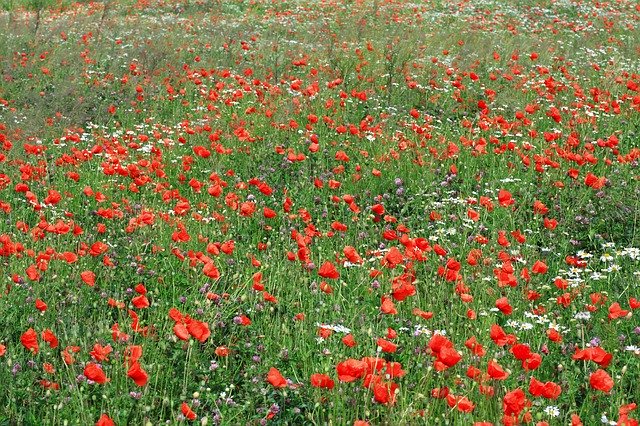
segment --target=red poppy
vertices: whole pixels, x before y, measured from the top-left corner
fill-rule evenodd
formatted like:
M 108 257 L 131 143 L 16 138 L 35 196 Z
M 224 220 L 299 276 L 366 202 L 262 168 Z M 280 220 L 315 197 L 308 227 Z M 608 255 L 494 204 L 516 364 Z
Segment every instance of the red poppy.
M 355 248 L 351 246 L 345 246 L 343 250 L 343 252 L 348 261 L 355 264 L 359 264 L 363 262 L 363 260 L 357 252 Z M 344 231 L 346 231 L 346 227 L 345 226 Z
M 540 354 L 536 353 L 532 353 L 528 358 L 522 361 L 522 368 L 528 371 L 536 370 L 540 365 L 542 360 L 542 358 Z
M 59 343 L 57 338 L 54 333 L 50 330 L 49 329 L 45 329 L 42 333 L 42 339 L 46 342 L 48 343 L 51 348 L 57 348 Z
M 84 374 L 86 378 L 90 380 L 99 384 L 105 384 L 108 380 L 103 370 L 96 364 L 92 362 L 86 364 L 84 370 Z
M 95 426 L 115 426 L 115 424 L 111 418 L 106 414 L 103 413 L 97 422 L 96 422 Z
M 535 396 L 542 396 L 548 399 L 556 399 L 560 395 L 561 391 L 561 387 L 555 383 L 550 381 L 545 383 L 538 381 L 535 377 L 531 377 L 529 388 L 529 393 Z
M 532 267 L 532 272 L 535 274 L 542 274 L 546 273 L 548 269 L 547 265 L 543 262 L 539 260 L 537 261 L 536 261 Z
M 267 302 L 277 304 L 278 302 L 277 298 L 268 292 L 267 291 L 263 291 L 263 299 Z
M 213 261 L 209 261 L 204 264 L 203 271 L 204 275 L 214 280 L 219 278 L 220 276 L 219 270 L 218 270 Z
M 398 362 L 387 362 L 386 365 L 385 369 L 385 373 L 390 377 L 388 378 L 396 378 L 403 377 L 406 373 L 406 371 L 402 369 L 402 365 Z
M 174 334 L 180 339 L 185 341 L 189 340 L 190 336 L 189 332 L 184 324 L 180 322 L 176 322 L 173 328 Z
M 590 375 L 589 381 L 592 388 L 607 393 L 613 388 L 614 384 L 613 380 L 607 372 L 601 369 L 599 369 Z
M 36 309 L 42 312 L 45 312 L 47 309 L 47 304 L 43 301 L 40 299 L 36 299 L 35 304 Z
M 197 417 L 196 413 L 192 410 L 186 402 L 181 403 L 181 411 L 185 418 L 189 420 L 195 420 Z
M 490 336 L 494 343 L 499 346 L 510 345 L 514 344 L 516 341 L 515 335 L 507 335 L 499 325 L 495 324 L 491 326 L 490 332 Z
M 398 248 L 394 246 L 387 252 L 382 261 L 382 265 L 392 269 L 403 262 L 404 258 L 402 254 L 398 249 Z
M 486 354 L 486 350 L 483 347 L 477 340 L 475 336 L 471 337 L 465 341 L 465 346 L 470 350 L 471 350 L 473 354 L 477 356 L 482 357 Z
M 412 313 L 413 315 L 418 316 L 426 320 L 431 319 L 433 316 L 433 312 L 430 312 L 424 311 L 418 308 L 414 308 L 412 311 Z
M 142 369 L 139 362 L 134 362 L 132 366 L 128 369 L 127 376 L 134 381 L 136 385 L 141 387 L 146 385 L 148 381 L 148 375 L 146 371 Z
M 382 296 L 381 301 L 380 311 L 385 314 L 387 314 L 394 315 L 398 313 L 397 309 L 396 309 L 393 301 L 390 297 L 386 296 Z
M 339 273 L 336 268 L 334 264 L 328 261 L 326 261 L 326 262 L 322 264 L 318 271 L 318 275 L 319 275 L 324 278 L 329 279 L 335 279 L 339 278 Z
M 133 298 L 132 301 L 133 306 L 137 308 L 137 309 L 141 309 L 146 308 L 150 306 L 150 304 L 146 296 L 144 295 L 140 295 L 138 296 Z
M 524 392 L 522 389 L 518 388 L 518 389 L 509 392 L 504 396 L 503 401 L 503 411 L 505 415 L 514 415 L 518 416 L 520 412 L 524 409 L 526 404 L 526 400 Z
M 630 312 L 627 310 L 623 310 L 618 302 L 615 302 L 609 307 L 608 312 L 609 310 L 608 318 L 611 320 L 623 317 L 624 317 Z
M 531 353 L 531 351 L 529 345 L 525 344 L 516 344 L 511 347 L 510 351 L 512 352 L 516 359 L 521 360 L 525 360 L 530 357 Z
M 311 375 L 310 381 L 312 386 L 315 387 L 320 388 L 333 389 L 335 385 L 334 381 L 327 375 L 325 374 L 316 373 Z
M 509 373 L 504 370 L 495 360 L 490 360 L 488 364 L 487 372 L 490 377 L 496 380 L 504 380 L 509 377 Z
M 384 339 L 380 338 L 377 341 L 377 345 L 381 348 L 383 352 L 388 353 L 395 353 L 397 350 L 397 345 Z
M 571 359 L 578 360 L 589 360 L 593 361 L 603 368 L 607 368 L 613 357 L 614 356 L 598 346 L 585 349 L 577 349 Z
M 283 388 L 287 387 L 287 383 L 286 379 L 282 376 L 278 369 L 271 367 L 267 375 L 267 380 L 273 387 L 278 388 Z
M 508 300 L 505 296 L 500 298 L 495 301 L 495 305 L 500 311 L 506 315 L 510 315 L 513 311 L 513 309 Z
M 443 347 L 438 353 L 438 360 L 447 367 L 452 367 L 458 363 L 463 357 L 457 352 L 455 348 L 451 347 Z
M 230 349 L 225 346 L 218 346 L 215 350 L 214 352 L 217 356 L 222 357 L 227 357 L 230 353 Z
M 447 404 L 452 408 L 456 408 L 459 412 L 468 413 L 472 412 L 475 408 L 475 406 L 467 397 L 463 396 L 456 396 L 450 393 L 446 397 Z
M 113 349 L 112 349 L 111 345 L 101 346 L 102 345 L 96 343 L 93 348 L 93 349 L 90 353 L 90 354 L 95 360 L 99 362 L 108 361 L 108 357 L 110 353 L 111 353 Z
M 507 207 L 515 203 L 515 200 L 513 200 L 512 195 L 509 191 L 502 189 L 500 189 L 498 195 L 498 200 L 499 204 L 503 207 Z
M 386 334 L 387 339 L 393 339 L 397 338 L 398 334 L 397 333 L 393 328 L 389 327 L 387 329 L 387 336 Z
M 83 282 L 90 286 L 94 286 L 96 277 L 94 273 L 92 271 L 86 270 L 88 271 L 83 271 L 80 275 Z
M 346 346 L 351 347 L 355 346 L 357 344 L 353 335 L 352 334 L 348 334 L 342 338 L 342 341 Z
M 571 415 L 571 426 L 583 426 L 583 424 L 580 418 L 577 414 L 576 415 L 575 413 Z
M 381 404 L 387 404 L 391 405 L 395 403 L 396 399 L 397 391 L 400 387 L 394 382 L 386 382 L 380 381 L 373 385 L 374 400 Z
M 550 328 L 549 328 L 546 333 L 550 340 L 554 342 L 559 343 L 563 341 L 562 336 L 556 329 Z
M 342 382 L 352 382 L 364 376 L 366 370 L 367 364 L 362 361 L 354 359 L 348 359 L 336 365 L 336 370 L 338 375 L 338 379 Z
M 37 334 L 31 327 L 25 332 L 23 333 L 20 339 L 22 344 L 27 350 L 31 351 L 36 354 L 38 353 L 39 349 L 37 338 L 38 338 Z
M 206 341 L 209 337 L 211 333 L 210 332 L 208 324 L 206 322 L 202 322 L 197 320 L 191 319 L 187 324 L 187 329 L 190 335 L 198 340 L 202 343 Z

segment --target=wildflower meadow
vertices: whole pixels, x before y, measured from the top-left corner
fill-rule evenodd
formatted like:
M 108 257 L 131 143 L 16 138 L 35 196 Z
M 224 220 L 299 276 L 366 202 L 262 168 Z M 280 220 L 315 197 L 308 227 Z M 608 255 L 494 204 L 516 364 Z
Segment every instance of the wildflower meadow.
M 549 425 L 639 425 L 640 383 L 640 4 L 631 0 L 137 0 L 1 0 L 0 7 L 0 425 Z

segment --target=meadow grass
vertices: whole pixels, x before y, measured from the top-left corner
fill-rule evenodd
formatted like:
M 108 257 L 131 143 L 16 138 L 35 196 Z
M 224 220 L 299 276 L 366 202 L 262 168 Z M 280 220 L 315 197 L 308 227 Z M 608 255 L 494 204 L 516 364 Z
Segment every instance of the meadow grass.
M 640 108 L 640 9 L 631 1 L 466 2 L 346 1 L 88 1 L 6 1 L 0 19 L 0 260 L 3 292 L 0 301 L 0 424 L 374 424 L 632 424 L 639 387 L 640 326 L 634 311 L 640 307 L 640 175 L 638 171 Z

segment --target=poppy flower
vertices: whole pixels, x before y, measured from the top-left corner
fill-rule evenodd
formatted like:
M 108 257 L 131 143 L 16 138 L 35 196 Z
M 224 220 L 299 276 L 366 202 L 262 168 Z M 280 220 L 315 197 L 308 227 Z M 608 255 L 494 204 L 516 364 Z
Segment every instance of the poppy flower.
M 351 334 L 345 335 L 342 339 L 343 344 L 348 347 L 352 347 L 356 345 L 357 344 L 353 335 Z
M 218 270 L 213 261 L 209 261 L 204 264 L 203 271 L 204 275 L 214 280 L 219 278 L 220 276 L 219 270 Z
M 263 299 L 267 302 L 268 302 L 276 304 L 278 303 L 277 298 L 266 291 L 263 291 Z
M 348 261 L 354 264 L 358 264 L 363 263 L 363 260 L 354 247 L 350 246 L 345 246 L 343 250 L 343 254 L 344 254 Z M 345 225 L 344 231 L 346 231 L 346 227 Z
M 180 339 L 185 341 L 189 340 L 190 336 L 189 332 L 184 324 L 180 322 L 176 322 L 173 328 L 174 334 Z
M 507 207 L 515 203 L 515 200 L 513 200 L 512 195 L 509 191 L 502 189 L 498 191 L 498 201 L 501 207 Z
M 380 338 L 379 338 L 376 343 L 381 348 L 383 352 L 388 353 L 395 353 L 397 350 L 397 345 L 384 339 Z
M 495 305 L 502 313 L 506 315 L 510 315 L 513 311 L 513 309 L 508 300 L 505 296 L 500 298 L 495 301 Z
M 145 295 L 140 295 L 133 298 L 132 301 L 133 306 L 138 309 L 141 309 L 149 307 L 150 305 L 149 301 Z
M 198 340 L 202 343 L 206 341 L 209 337 L 211 333 L 210 332 L 208 324 L 206 322 L 202 322 L 197 320 L 191 319 L 187 324 L 187 329 L 190 335 Z
M 35 304 L 36 309 L 42 312 L 45 312 L 47 309 L 47 304 L 43 301 L 40 299 L 36 299 Z
M 611 320 L 623 317 L 624 317 L 630 312 L 627 310 L 623 310 L 618 302 L 615 302 L 609 307 L 608 312 L 609 310 L 608 318 Z
M 146 371 L 142 369 L 139 362 L 134 362 L 127 372 L 127 376 L 133 380 L 136 385 L 141 387 L 146 385 L 148 381 L 148 375 Z
M 374 400 L 381 404 L 387 404 L 391 405 L 395 403 L 396 399 L 397 390 L 399 389 L 399 385 L 393 382 L 384 382 L 380 381 L 380 382 L 374 384 L 373 386 Z
M 278 369 L 271 367 L 267 375 L 267 380 L 273 387 L 278 388 L 283 388 L 287 387 L 287 383 L 286 379 L 282 376 Z
M 529 357 L 523 360 L 521 364 L 523 369 L 527 370 L 528 371 L 536 370 L 540 365 L 542 361 L 542 358 L 540 354 L 536 353 L 532 353 Z
M 367 366 L 365 362 L 359 360 L 353 359 L 348 359 L 336 365 L 336 370 L 338 375 L 338 379 L 342 382 L 352 382 L 364 376 Z
M 38 354 L 39 348 L 37 338 L 38 338 L 37 334 L 31 327 L 25 332 L 23 333 L 20 339 L 22 344 L 27 350 L 31 351 L 35 354 Z
M 560 395 L 561 391 L 561 387 L 553 382 L 549 382 L 543 383 L 539 381 L 532 376 L 529 387 L 529 393 L 534 396 L 542 396 L 548 399 L 556 399 Z
M 382 296 L 381 301 L 380 311 L 385 314 L 387 314 L 394 315 L 398 313 L 397 309 L 396 309 L 392 299 L 390 297 L 386 296 Z
M 335 279 L 339 278 L 339 273 L 336 268 L 334 264 L 328 261 L 325 261 L 321 266 L 318 271 L 318 275 L 324 278 L 329 279 Z
M 547 265 L 543 262 L 539 260 L 533 264 L 532 268 L 532 272 L 535 274 L 542 274 L 546 273 L 548 269 Z
M 451 347 L 443 347 L 438 353 L 437 357 L 439 361 L 447 367 L 452 367 L 458 363 L 463 357 L 457 352 L 455 348 Z
M 334 381 L 327 375 L 325 374 L 316 373 L 311 375 L 310 381 L 312 386 L 315 387 L 320 388 L 333 389 L 335 385 Z
M 490 360 L 488 364 L 487 372 L 490 377 L 496 380 L 504 380 L 509 377 L 509 373 L 504 370 L 495 360 Z
M 607 393 L 613 388 L 614 384 L 613 380 L 607 372 L 601 369 L 599 369 L 590 375 L 589 383 L 592 388 Z
M 571 416 L 571 426 L 583 426 L 583 424 L 580 418 L 577 414 L 573 413 Z
M 446 397 L 447 404 L 452 408 L 456 408 L 459 412 L 468 413 L 472 412 L 475 408 L 475 406 L 467 397 L 463 396 L 456 396 L 452 394 L 448 394 Z
M 524 409 L 526 404 L 526 400 L 524 392 L 521 388 L 516 389 L 516 390 L 506 393 L 503 399 L 503 411 L 505 415 L 514 415 L 518 416 L 520 412 Z
M 88 271 L 83 271 L 80 275 L 83 282 L 88 285 L 90 286 L 94 286 L 96 277 L 95 275 L 96 274 L 91 271 L 87 270 Z
M 475 336 L 471 337 L 465 341 L 465 346 L 470 350 L 471 350 L 473 354 L 479 357 L 483 357 L 486 353 L 486 351 L 483 347 L 477 340 Z
M 398 334 L 397 333 L 393 328 L 389 327 L 387 329 L 387 336 L 386 334 L 387 339 L 393 339 L 397 338 Z
M 103 413 L 96 423 L 95 426 L 115 426 L 114 422 L 108 415 Z
M 553 328 L 549 328 L 546 333 L 550 340 L 554 342 L 559 343 L 563 341 L 562 336 L 557 330 Z
M 515 335 L 507 335 L 499 325 L 495 324 L 491 326 L 490 332 L 490 336 L 496 345 L 500 346 L 504 346 L 508 344 L 510 345 L 515 343 L 516 339 Z
M 194 420 L 197 418 L 197 414 L 192 410 L 186 402 L 181 403 L 181 411 L 185 418 L 189 420 Z
M 424 311 L 418 308 L 414 308 L 412 311 L 412 313 L 413 315 L 418 316 L 426 320 L 431 319 L 433 316 L 433 312 L 430 312 Z
M 92 362 L 86 364 L 84 370 L 84 374 L 86 378 L 90 380 L 99 384 L 105 384 L 108 380 L 104 372 L 101 367 L 96 364 Z
M 385 373 L 390 377 L 388 378 L 396 378 L 403 377 L 406 373 L 406 371 L 402 369 L 402 365 L 398 362 L 387 362 L 386 365 L 385 369 Z
M 523 360 L 527 359 L 531 355 L 531 351 L 529 345 L 525 344 L 516 344 L 512 346 L 510 350 L 515 357 L 515 358 L 519 360 Z
M 103 346 L 96 343 L 93 348 L 90 354 L 95 360 L 99 362 L 108 361 L 108 356 L 114 349 L 109 345 Z
M 571 358 L 574 360 L 590 360 L 596 363 L 602 368 L 607 368 L 607 367 L 613 358 L 613 355 L 607 352 L 599 346 L 591 347 L 585 349 L 578 349 Z
M 404 257 L 398 248 L 394 246 L 387 252 L 382 261 L 382 265 L 392 269 L 404 261 Z
M 225 357 L 229 355 L 230 353 L 230 349 L 224 346 L 219 346 L 215 349 L 214 353 L 218 356 L 221 357 Z

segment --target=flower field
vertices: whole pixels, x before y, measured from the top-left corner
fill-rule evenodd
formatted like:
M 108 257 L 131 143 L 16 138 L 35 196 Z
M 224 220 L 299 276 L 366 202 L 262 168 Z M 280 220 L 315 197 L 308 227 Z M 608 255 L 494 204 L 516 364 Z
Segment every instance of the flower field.
M 640 413 L 640 287 L 640 6 L 632 0 L 459 1 L 349 0 L 110 0 L 76 3 L 65 0 L 5 0 L 0 19 L 0 425 L 156 425 L 160 424 L 237 425 L 637 425 Z

